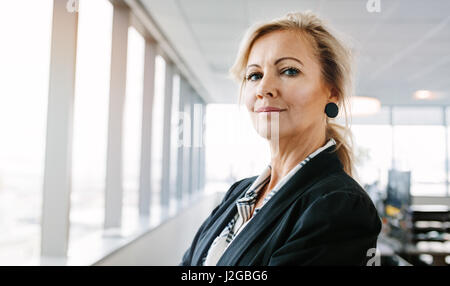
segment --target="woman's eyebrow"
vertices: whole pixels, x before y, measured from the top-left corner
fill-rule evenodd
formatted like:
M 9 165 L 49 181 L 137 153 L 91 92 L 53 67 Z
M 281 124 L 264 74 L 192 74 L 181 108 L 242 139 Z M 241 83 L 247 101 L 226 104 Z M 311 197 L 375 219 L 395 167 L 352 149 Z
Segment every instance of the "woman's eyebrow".
M 298 59 L 294 57 L 284 57 L 277 59 L 274 63 L 274 65 L 278 64 L 281 61 L 289 59 L 296 61 L 299 63 L 303 66 L 303 63 Z
M 303 66 L 305 65 L 298 59 L 294 57 L 283 57 L 278 59 L 274 62 L 274 66 L 275 65 L 284 60 L 288 60 L 288 59 L 296 61 L 302 65 Z M 260 67 L 259 65 L 255 64 L 251 64 L 249 65 L 248 65 L 246 69 L 249 70 L 247 69 L 253 66 L 258 67 Z

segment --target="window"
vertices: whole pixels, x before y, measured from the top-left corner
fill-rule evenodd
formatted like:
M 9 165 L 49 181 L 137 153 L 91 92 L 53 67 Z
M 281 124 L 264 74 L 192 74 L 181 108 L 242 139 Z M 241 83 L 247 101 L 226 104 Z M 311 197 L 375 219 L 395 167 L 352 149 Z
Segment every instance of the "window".
M 36 1 L 32 0 L 24 1 L 0 1 L 0 132 L 1 136 L 0 145 L 0 265 L 19 265 L 40 253 L 40 222 L 42 203 L 42 192 L 44 169 L 46 124 L 51 42 L 51 33 L 53 1 L 49 0 Z
M 351 128 L 353 134 L 353 138 L 355 157 L 355 168 L 361 184 L 371 184 L 379 181 L 379 187 L 384 188 L 387 186 L 388 172 L 392 164 L 392 127 L 389 125 L 353 125 Z
M 446 123 L 446 142 L 447 146 L 446 153 L 447 154 L 446 159 L 446 169 L 447 175 L 446 179 L 447 183 L 447 196 L 450 196 L 450 107 L 446 107 L 445 109 Z
M 372 118 L 355 118 L 354 122 L 359 122 L 351 126 L 354 145 L 356 174 L 361 184 L 370 184 L 378 182 L 381 189 L 387 187 L 388 170 L 393 167 L 402 170 L 411 170 L 412 174 L 411 183 L 411 195 L 416 196 L 445 196 L 447 192 L 446 179 L 446 145 L 450 151 L 450 143 L 446 141 L 446 128 L 443 124 L 443 108 L 437 107 L 415 108 L 393 107 L 393 120 L 397 125 L 389 125 L 390 115 L 389 107 L 383 107 L 381 113 Z M 232 182 L 242 178 L 259 174 L 262 169 L 271 158 L 265 140 L 256 135 L 246 111 L 233 105 L 209 104 L 207 108 L 206 119 L 207 126 L 206 131 L 206 174 L 208 181 L 207 191 L 226 190 Z M 241 158 L 250 158 L 248 161 Z
M 72 176 L 70 240 L 75 240 L 88 234 L 93 231 L 102 230 L 104 221 L 104 195 L 106 167 L 107 133 L 109 96 L 113 6 L 106 0 L 81 1 L 79 7 L 76 74 L 74 111 L 73 164 Z
M 270 150 L 265 139 L 259 136 L 254 129 L 250 119 L 246 110 L 240 108 L 233 104 L 208 104 L 206 108 L 206 124 L 205 137 L 206 167 L 205 169 L 207 181 L 206 192 L 225 191 L 236 181 L 251 176 L 259 175 L 262 171 L 270 162 Z
M 151 152 L 152 156 L 151 169 L 151 202 L 150 215 L 151 219 L 159 219 L 161 208 L 160 204 L 162 200 L 160 196 L 162 187 L 162 153 L 164 112 L 165 80 L 165 62 L 163 58 L 158 55 L 155 60 L 155 92 L 153 101 L 152 133 L 152 148 Z
M 182 191 L 185 195 L 184 197 L 186 198 L 190 196 L 192 192 L 191 187 L 192 178 L 191 174 L 192 156 L 192 123 L 191 125 L 192 117 L 192 88 L 186 83 L 188 82 L 183 81 L 182 98 L 183 107 L 182 105 L 183 115 L 182 121 L 183 159 L 183 163 L 182 186 Z
M 446 196 L 445 175 L 445 126 L 433 126 L 417 125 L 415 126 L 394 126 L 394 167 L 401 170 L 411 170 L 411 194 L 417 196 Z
M 393 107 L 392 118 L 393 122 L 391 123 L 394 125 L 443 125 L 443 109 L 439 107 Z
M 394 167 L 401 170 L 411 170 L 411 194 L 417 196 L 442 196 L 446 195 L 446 183 L 445 166 L 446 148 L 445 144 L 446 140 L 444 122 L 444 109 L 440 107 L 393 107 L 393 113 L 394 137 Z
M 203 125 L 204 107 L 202 99 L 196 94 L 196 99 L 193 108 L 193 115 L 192 119 L 193 127 L 193 146 L 193 160 L 192 164 L 193 176 L 193 185 L 192 187 L 194 192 L 198 192 L 202 191 L 202 186 L 200 181 L 201 177 L 200 173 L 201 171 L 202 160 L 203 138 Z
M 171 124 L 171 150 L 170 161 L 171 159 L 170 168 L 170 202 L 169 206 L 172 208 L 177 206 L 177 179 L 179 176 L 182 177 L 182 174 L 178 174 L 178 148 L 183 146 L 179 139 L 180 129 L 183 125 L 179 126 L 180 120 L 179 107 L 180 109 L 180 76 L 176 73 L 173 78 L 173 94 L 172 101 Z
M 138 197 L 140 169 L 141 132 L 142 120 L 142 103 L 144 70 L 144 58 L 145 40 L 134 27 L 130 27 L 128 34 L 127 65 L 127 77 L 124 114 L 123 147 L 123 224 L 124 229 L 132 229 L 134 224 L 138 222 L 139 213 L 138 210 Z

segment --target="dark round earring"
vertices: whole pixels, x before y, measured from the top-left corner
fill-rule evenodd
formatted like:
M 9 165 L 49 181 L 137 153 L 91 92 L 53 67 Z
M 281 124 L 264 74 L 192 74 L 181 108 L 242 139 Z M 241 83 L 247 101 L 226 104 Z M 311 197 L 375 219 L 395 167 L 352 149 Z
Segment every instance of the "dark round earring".
M 338 106 L 333 102 L 329 102 L 330 103 L 327 103 L 325 108 L 325 112 L 329 118 L 335 118 L 338 114 Z

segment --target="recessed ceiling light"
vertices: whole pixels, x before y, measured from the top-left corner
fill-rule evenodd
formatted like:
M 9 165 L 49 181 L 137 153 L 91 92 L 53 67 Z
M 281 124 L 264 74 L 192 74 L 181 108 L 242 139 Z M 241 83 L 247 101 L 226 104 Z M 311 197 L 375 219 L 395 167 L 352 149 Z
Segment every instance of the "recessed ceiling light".
M 435 94 L 432 92 L 428 90 L 417 90 L 414 94 L 414 98 L 418 100 L 428 100 L 433 99 L 435 98 Z

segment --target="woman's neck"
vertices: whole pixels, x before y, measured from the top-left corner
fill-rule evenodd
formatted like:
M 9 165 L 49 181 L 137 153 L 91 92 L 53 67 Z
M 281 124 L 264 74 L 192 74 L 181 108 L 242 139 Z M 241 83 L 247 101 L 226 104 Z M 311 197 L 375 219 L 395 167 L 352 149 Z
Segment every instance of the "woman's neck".
M 271 177 L 268 186 L 269 190 L 273 189 L 280 179 L 286 175 L 298 164 L 303 161 L 306 157 L 325 144 L 326 136 L 325 138 L 325 133 L 319 135 L 316 130 L 309 135 L 305 136 L 305 134 L 295 136 L 279 138 L 277 143 L 272 140 L 269 141 L 272 155 L 271 160 Z

